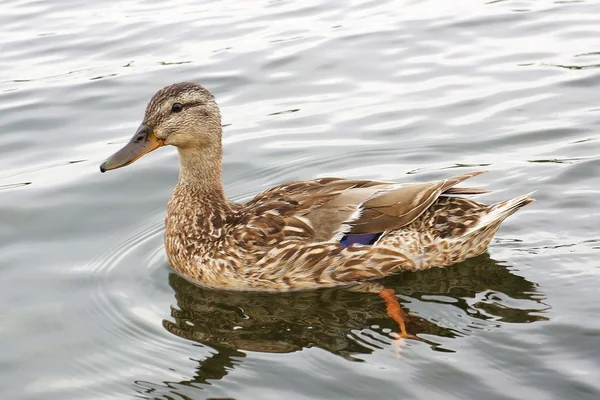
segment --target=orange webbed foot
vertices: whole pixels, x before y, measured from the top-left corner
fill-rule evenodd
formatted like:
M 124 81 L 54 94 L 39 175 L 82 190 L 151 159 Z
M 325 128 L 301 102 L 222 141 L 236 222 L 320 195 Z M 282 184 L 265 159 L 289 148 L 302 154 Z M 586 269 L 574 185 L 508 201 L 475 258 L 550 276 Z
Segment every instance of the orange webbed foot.
M 398 337 L 404 339 L 410 338 L 415 340 L 417 337 L 407 332 L 406 325 L 407 320 L 408 322 L 408 317 L 402 308 L 397 298 L 393 289 L 383 289 L 378 292 L 379 296 L 385 301 L 386 305 L 387 314 L 398 324 L 400 332 L 398 333 Z
M 395 334 L 395 338 L 392 344 L 396 358 L 399 358 L 402 349 L 406 344 L 406 339 L 417 339 L 416 335 L 409 334 L 406 328 L 406 323 L 408 320 L 408 316 L 402 308 L 397 298 L 393 289 L 382 289 L 377 294 L 385 301 L 387 313 L 399 326 L 399 333 Z

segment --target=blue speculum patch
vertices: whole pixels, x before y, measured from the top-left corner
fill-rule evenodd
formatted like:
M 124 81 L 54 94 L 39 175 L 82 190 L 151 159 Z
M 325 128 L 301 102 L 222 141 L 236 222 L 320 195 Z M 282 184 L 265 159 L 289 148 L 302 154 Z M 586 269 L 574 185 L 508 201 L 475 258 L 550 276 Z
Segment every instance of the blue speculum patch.
M 340 240 L 340 244 L 345 247 L 347 247 L 353 244 L 370 245 L 374 244 L 378 240 L 382 233 L 375 233 L 373 234 L 356 234 L 346 235 Z

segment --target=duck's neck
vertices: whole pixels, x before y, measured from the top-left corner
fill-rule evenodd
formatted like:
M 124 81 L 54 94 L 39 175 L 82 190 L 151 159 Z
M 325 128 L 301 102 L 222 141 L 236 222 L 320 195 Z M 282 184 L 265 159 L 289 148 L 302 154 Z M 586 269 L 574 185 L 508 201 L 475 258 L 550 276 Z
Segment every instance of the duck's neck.
M 220 150 L 212 152 L 185 149 L 179 150 L 180 166 L 180 172 L 179 181 L 168 204 L 166 218 L 165 245 L 171 266 L 176 270 L 188 276 L 199 277 L 203 272 L 197 267 L 207 260 L 211 259 L 217 245 L 223 238 L 225 222 L 232 209 L 224 194 L 221 178 L 221 154 Z
M 221 147 L 209 150 L 190 148 L 182 149 L 178 149 L 180 165 L 179 179 L 178 186 L 184 186 L 195 189 L 198 195 L 203 196 L 217 197 L 225 199 L 222 183 L 222 158 Z
M 179 180 L 169 204 L 169 214 L 177 218 L 170 222 L 183 221 L 182 225 L 190 222 L 190 217 L 195 219 L 195 228 L 199 228 L 213 231 L 214 225 L 218 225 L 218 220 L 225 218 L 227 213 L 231 210 L 230 205 L 225 196 L 221 179 L 222 169 L 222 159 L 220 146 L 214 149 L 179 149 L 180 171 Z M 177 228 L 182 230 L 184 227 Z

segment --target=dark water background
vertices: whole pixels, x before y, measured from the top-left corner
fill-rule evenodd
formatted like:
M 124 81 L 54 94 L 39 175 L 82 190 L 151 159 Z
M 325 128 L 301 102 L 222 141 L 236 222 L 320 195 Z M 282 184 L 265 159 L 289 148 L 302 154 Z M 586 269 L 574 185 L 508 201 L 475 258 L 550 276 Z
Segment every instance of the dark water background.
M 600 161 L 600 1 L 219 1 L 142 1 L 117 2 L 4 0 L 0 12 L 0 386 L 3 399 L 117 399 L 132 398 L 343 399 L 600 399 L 600 214 L 598 210 Z M 164 148 L 128 168 L 102 175 L 97 166 L 132 134 L 151 95 L 160 87 L 183 79 L 201 82 L 217 96 L 226 126 L 224 178 L 228 196 L 241 201 L 270 186 L 287 180 L 335 176 L 413 181 L 439 178 L 484 167 L 492 172 L 475 179 L 478 186 L 496 190 L 481 199 L 492 202 L 537 189 L 536 202 L 505 222 L 487 254 L 454 267 L 396 276 L 385 281 L 412 316 L 408 328 L 420 340 L 408 340 L 399 351 L 392 337 L 397 328 L 387 316 L 380 297 L 337 290 L 275 295 L 221 293 L 197 288 L 170 273 L 162 245 L 164 210 L 177 176 L 176 151 Z

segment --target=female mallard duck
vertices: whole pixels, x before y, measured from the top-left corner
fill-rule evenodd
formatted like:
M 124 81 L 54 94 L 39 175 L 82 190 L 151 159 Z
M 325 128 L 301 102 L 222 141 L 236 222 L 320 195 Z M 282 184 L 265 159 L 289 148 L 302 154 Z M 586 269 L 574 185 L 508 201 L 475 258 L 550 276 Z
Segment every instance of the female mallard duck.
M 427 183 L 407 183 L 329 178 L 300 182 L 288 182 L 265 191 L 246 204 L 236 204 L 226 199 L 221 181 L 222 159 L 222 129 L 219 109 L 212 94 L 200 85 L 193 83 L 177 83 L 162 89 L 153 96 L 145 111 L 144 120 L 129 143 L 101 165 L 101 172 L 125 166 L 161 146 L 172 145 L 178 148 L 180 164 L 179 181 L 167 206 L 165 244 L 169 262 L 175 270 L 202 285 L 226 289 L 278 291 L 347 285 L 382 277 L 404 270 L 413 271 L 452 264 L 483 253 L 504 219 L 534 200 L 526 195 L 492 205 L 481 204 L 459 196 L 486 193 L 480 189 L 456 188 L 457 184 L 483 172 L 473 172 Z

